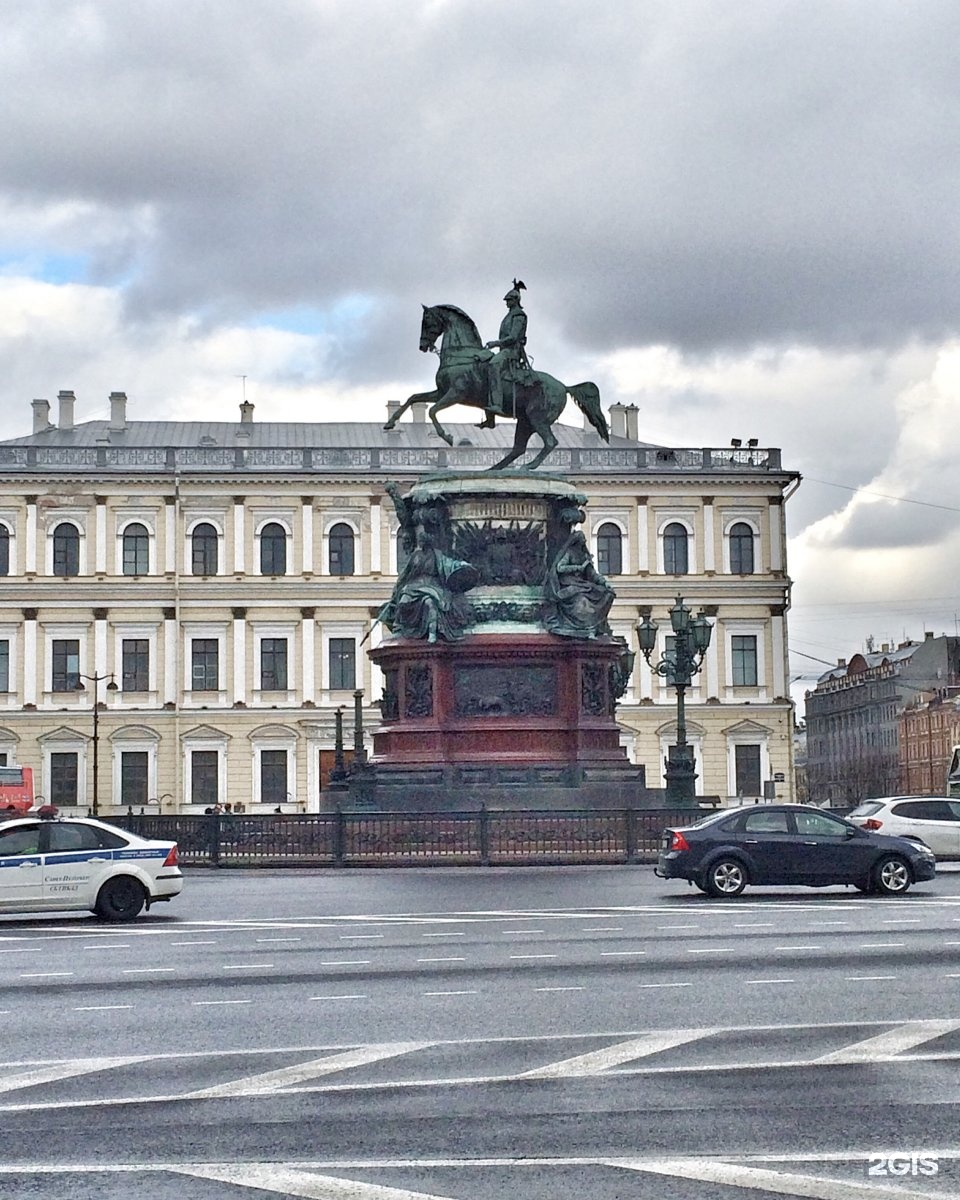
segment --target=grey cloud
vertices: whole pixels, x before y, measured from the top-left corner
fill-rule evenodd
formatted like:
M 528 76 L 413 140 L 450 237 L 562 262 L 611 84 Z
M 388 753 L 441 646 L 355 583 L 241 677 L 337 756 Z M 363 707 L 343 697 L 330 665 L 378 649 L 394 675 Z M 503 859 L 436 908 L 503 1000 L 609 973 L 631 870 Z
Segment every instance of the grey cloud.
M 97 271 L 132 273 L 131 312 L 200 311 L 222 321 L 289 304 L 327 306 L 352 291 L 376 297 L 390 318 L 440 296 L 469 308 L 521 271 L 531 288 L 527 305 L 555 323 L 572 345 L 597 351 L 662 341 L 695 351 L 803 341 L 849 346 L 896 345 L 913 336 L 936 338 L 960 324 L 957 118 L 956 55 L 960 10 L 949 2 L 816 5 L 758 0 L 733 6 L 718 1 L 589 7 L 568 0 L 467 5 L 311 4 L 303 0 L 82 5 L 24 0 L 0 56 L 9 106 L 0 154 L 0 187 L 39 206 L 80 198 L 115 211 L 148 206 L 153 229 L 136 250 L 99 248 Z M 339 356 L 341 368 L 368 376 L 388 370 L 399 341 L 382 321 L 380 355 L 367 328 Z
M 960 513 L 953 513 L 914 504 L 879 501 L 872 504 L 859 506 L 839 538 L 832 544 L 841 549 L 903 549 L 936 546 L 954 535 L 960 522 Z

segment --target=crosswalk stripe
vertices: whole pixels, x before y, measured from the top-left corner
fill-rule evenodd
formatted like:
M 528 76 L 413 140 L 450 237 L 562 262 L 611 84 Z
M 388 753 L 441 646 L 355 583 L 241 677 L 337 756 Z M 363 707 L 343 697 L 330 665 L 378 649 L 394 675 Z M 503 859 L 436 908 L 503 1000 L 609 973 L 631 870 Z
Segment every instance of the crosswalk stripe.
M 60 1081 L 86 1074 L 93 1073 L 147 1061 L 146 1056 L 128 1056 L 126 1057 L 77 1059 L 34 1067 L 11 1074 L 0 1076 L 0 1092 L 9 1092 L 28 1087 Z
M 452 1200 L 433 1193 L 418 1192 L 370 1183 L 353 1181 L 321 1175 L 284 1165 L 245 1163 L 178 1166 L 171 1169 L 182 1175 L 211 1180 L 307 1200 Z
M 243 1095 L 259 1095 L 329 1074 L 365 1065 L 428 1048 L 432 1042 L 395 1042 L 368 1045 L 283 1068 L 244 1077 L 185 1094 L 184 1099 L 203 1099 Z
M 848 1064 L 872 1061 L 882 1057 L 900 1054 L 937 1037 L 950 1033 L 960 1028 L 960 1020 L 922 1020 L 911 1022 L 843 1047 L 813 1060 L 817 1064 Z
M 717 1028 L 656 1031 L 601 1049 L 554 1062 L 521 1074 L 516 1078 L 531 1079 L 545 1079 L 595 1075 L 613 1067 L 716 1034 Z

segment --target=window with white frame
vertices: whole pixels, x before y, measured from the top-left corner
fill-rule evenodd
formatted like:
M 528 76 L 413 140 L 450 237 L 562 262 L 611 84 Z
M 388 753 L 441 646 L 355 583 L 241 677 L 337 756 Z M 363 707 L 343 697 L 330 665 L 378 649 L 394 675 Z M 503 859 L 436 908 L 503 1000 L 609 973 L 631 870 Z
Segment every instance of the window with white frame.
M 53 751 L 49 753 L 48 766 L 48 774 L 49 784 L 47 798 L 49 803 L 59 807 L 77 805 L 79 801 L 79 754 L 75 751 Z
M 356 639 L 345 637 L 330 637 L 328 644 L 329 666 L 329 686 L 331 690 L 354 690 L 356 686 Z
M 220 646 L 218 637 L 193 637 L 191 641 L 191 691 L 219 691 L 220 667 Z
M 149 753 L 143 750 L 120 750 L 119 755 L 119 770 L 120 774 L 119 789 L 120 802 L 125 805 L 145 805 L 149 798 Z
M 623 532 L 619 526 L 612 522 L 604 522 L 598 527 L 596 535 L 596 549 L 597 569 L 603 576 L 618 575 L 623 574 Z
M 150 690 L 150 640 L 146 638 L 123 638 L 121 642 L 121 691 L 126 692 L 146 692 Z
M 12 541 L 10 529 L 5 523 L 0 523 L 0 576 L 8 576 L 11 572 L 11 543 Z
M 277 805 L 296 799 L 296 768 L 297 734 L 286 726 L 271 727 L 262 727 L 251 734 L 254 756 L 253 799 L 255 803 Z
M 355 545 L 356 535 L 354 529 L 348 524 L 344 522 L 338 522 L 331 527 L 328 534 L 328 555 L 329 571 L 331 575 L 344 576 L 353 575 L 355 571 Z
M 273 521 L 264 525 L 259 532 L 259 566 L 261 575 L 280 576 L 287 574 L 287 550 L 288 532 L 280 523 Z
M 260 641 L 260 690 L 285 691 L 288 687 L 288 639 L 284 637 L 262 637 Z
M 728 537 L 729 569 L 732 574 L 748 575 L 755 573 L 755 544 L 756 532 L 746 521 L 738 521 L 729 526 Z
M 11 690 L 10 684 L 11 680 L 10 671 L 10 640 L 7 638 L 0 638 L 0 692 L 6 693 Z
M 150 532 L 143 523 L 134 521 L 126 525 L 121 533 L 121 573 L 125 576 L 144 576 L 150 574 Z
M 80 671 L 80 640 L 75 638 L 54 638 L 51 642 L 51 691 L 55 693 L 77 693 L 81 687 Z
M 758 742 L 734 745 L 734 766 L 736 795 L 746 797 L 756 797 L 762 795 L 761 770 L 761 746 Z
M 730 648 L 732 683 L 734 687 L 758 687 L 758 659 L 757 636 L 753 634 L 732 634 L 730 638 Z
M 220 534 L 216 527 L 210 522 L 202 521 L 194 525 L 190 533 L 190 551 L 191 573 L 196 576 L 213 576 L 218 574 Z
M 75 524 L 68 522 L 61 522 L 53 529 L 52 540 L 52 575 L 64 577 L 78 576 L 81 572 L 80 532 Z
M 189 761 L 189 789 L 188 798 L 190 803 L 212 807 L 218 803 L 220 796 L 220 767 L 221 751 L 217 749 L 193 749 L 188 751 Z

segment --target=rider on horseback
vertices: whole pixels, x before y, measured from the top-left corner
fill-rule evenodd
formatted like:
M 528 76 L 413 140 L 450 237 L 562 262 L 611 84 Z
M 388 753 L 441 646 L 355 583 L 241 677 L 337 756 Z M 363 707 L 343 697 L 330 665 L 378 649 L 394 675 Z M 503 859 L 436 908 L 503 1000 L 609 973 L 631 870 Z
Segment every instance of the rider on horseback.
M 520 290 L 525 290 L 525 283 L 514 278 L 513 286 L 504 297 L 508 310 L 500 325 L 498 339 L 486 343 L 485 348 L 499 350 L 489 362 L 490 401 L 486 416 L 480 428 L 492 428 L 495 424 L 495 414 L 514 418 L 516 411 L 516 385 L 523 380 L 522 372 L 530 370 L 530 366 L 525 350 L 527 322 L 527 316 L 521 305 Z M 505 404 L 504 383 L 510 385 L 509 398 Z

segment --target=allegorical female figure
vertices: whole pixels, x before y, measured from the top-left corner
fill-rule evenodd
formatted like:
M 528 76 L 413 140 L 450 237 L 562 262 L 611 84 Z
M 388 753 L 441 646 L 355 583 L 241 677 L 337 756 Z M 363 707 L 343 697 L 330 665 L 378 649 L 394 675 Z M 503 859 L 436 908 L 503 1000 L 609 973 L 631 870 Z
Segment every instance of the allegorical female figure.
M 605 578 L 596 570 L 583 533 L 572 528 L 568 537 L 548 569 L 544 585 L 544 623 L 549 632 L 568 637 L 593 638 L 610 633 L 607 618 L 616 594 Z
M 392 631 L 404 637 L 423 638 L 434 644 L 438 639 L 453 640 L 463 636 L 473 619 L 471 606 L 463 594 L 477 584 L 480 573 L 469 563 L 452 558 L 436 547 L 422 524 L 417 524 L 414 530 L 406 529 L 403 534 L 408 540 L 409 556 L 390 599 L 380 611 L 379 618 Z

